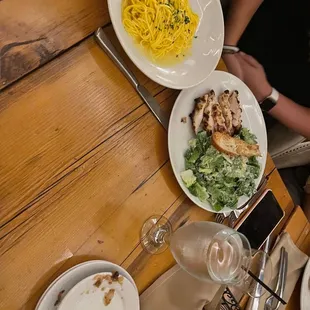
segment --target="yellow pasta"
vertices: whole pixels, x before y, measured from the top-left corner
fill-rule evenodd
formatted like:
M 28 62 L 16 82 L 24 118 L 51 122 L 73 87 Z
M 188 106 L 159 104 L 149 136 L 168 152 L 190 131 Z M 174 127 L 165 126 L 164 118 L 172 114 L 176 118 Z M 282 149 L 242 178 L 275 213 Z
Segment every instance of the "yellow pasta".
M 134 39 L 140 45 L 148 52 L 153 60 L 162 60 L 165 56 L 182 57 L 190 48 L 195 35 L 199 20 L 198 15 L 193 12 L 189 4 L 189 0 L 123 0 L 122 11 L 122 16 L 123 24 L 126 30 Z

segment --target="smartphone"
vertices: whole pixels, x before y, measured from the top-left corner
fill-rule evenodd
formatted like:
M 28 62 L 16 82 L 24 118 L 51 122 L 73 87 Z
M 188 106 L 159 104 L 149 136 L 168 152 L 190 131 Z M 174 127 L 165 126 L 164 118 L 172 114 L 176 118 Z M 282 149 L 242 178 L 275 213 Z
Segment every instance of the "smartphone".
M 275 229 L 284 217 L 285 213 L 280 206 L 275 197 L 270 189 L 266 189 L 262 195 L 255 204 L 241 220 L 237 224 L 235 228 L 237 231 L 245 235 L 248 239 L 253 249 L 259 249 L 263 245 L 265 241 L 268 237 Z

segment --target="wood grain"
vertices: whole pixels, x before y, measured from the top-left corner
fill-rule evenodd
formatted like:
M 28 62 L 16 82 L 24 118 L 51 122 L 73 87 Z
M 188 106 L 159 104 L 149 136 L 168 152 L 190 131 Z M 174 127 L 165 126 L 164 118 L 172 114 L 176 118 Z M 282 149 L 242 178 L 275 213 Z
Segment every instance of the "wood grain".
M 104 241 L 99 251 L 100 257 L 120 264 L 138 243 L 139 236 L 138 232 L 143 220 L 155 211 L 162 213 L 181 195 L 180 189 L 172 176 L 172 172 L 165 167 L 168 158 L 166 132 L 146 108 L 142 106 L 143 112 L 141 116 L 100 145 L 92 156 L 54 187 L 49 190 L 49 195 L 45 201 L 38 201 L 33 207 L 34 212 L 5 237 L 1 241 L 1 264 L 2 276 L 0 280 L 0 308 L 9 309 L 18 309 L 34 292 L 30 292 L 33 288 L 25 283 L 37 283 L 46 272 L 44 284 L 54 274 L 54 268 L 49 274 L 49 269 L 73 256 L 80 250 L 80 255 L 87 254 L 97 239 Z M 23 253 L 23 260 L 16 260 L 18 253 Z M 96 236 L 93 242 L 87 240 L 95 232 Z M 151 184 L 151 190 L 147 191 L 147 183 Z M 18 275 L 24 271 L 22 280 Z M 160 175 L 160 187 L 157 181 Z M 93 249 L 90 255 L 95 255 Z M 8 282 L 3 279 L 13 279 Z M 50 251 L 46 248 L 48 243 Z M 86 247 L 81 246 L 86 242 Z M 174 102 L 173 97 L 170 102 Z M 159 171 L 160 166 L 163 170 Z
M 293 213 L 292 212 L 291 216 L 287 222 L 284 230 L 290 234 L 291 238 L 298 248 L 302 251 L 308 255 L 310 255 L 310 224 L 300 206 L 296 206 Z
M 0 94 L 0 147 L 1 151 L 0 164 L 1 173 L 0 178 L 0 227 L 33 203 L 36 197 L 40 196 L 74 168 L 74 163 L 81 161 L 95 147 L 107 139 L 122 128 L 127 125 L 130 113 L 142 105 L 142 101 L 131 86 L 120 72 L 100 49 L 91 38 L 82 44 L 68 52 Z M 164 88 L 152 82 L 139 72 L 134 66 L 129 64 L 139 79 L 154 95 Z M 137 110 L 131 117 L 139 117 Z M 128 58 L 124 57 L 128 63 Z
M 53 0 L 55 1 L 48 0 L 41 2 L 37 0 L 27 0 L 23 1 L 15 0 L 2 0 L 0 6 L 0 89 L 10 84 L 26 74 L 48 62 L 52 59 L 89 35 L 99 27 L 105 25 L 110 21 L 109 17 L 106 0 L 79 0 L 71 1 Z

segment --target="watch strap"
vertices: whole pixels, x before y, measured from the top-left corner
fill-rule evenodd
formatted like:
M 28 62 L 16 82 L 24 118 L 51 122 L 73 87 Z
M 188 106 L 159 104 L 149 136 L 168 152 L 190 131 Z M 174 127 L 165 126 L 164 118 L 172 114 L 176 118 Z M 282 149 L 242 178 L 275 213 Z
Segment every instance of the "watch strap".
M 239 52 L 241 50 L 236 46 L 228 45 L 224 45 L 223 47 L 222 54 L 235 54 Z
M 267 112 L 273 108 L 277 103 L 279 98 L 279 92 L 274 88 L 272 88 L 272 91 L 270 95 L 263 100 L 260 104 L 260 106 L 263 111 L 267 111 Z

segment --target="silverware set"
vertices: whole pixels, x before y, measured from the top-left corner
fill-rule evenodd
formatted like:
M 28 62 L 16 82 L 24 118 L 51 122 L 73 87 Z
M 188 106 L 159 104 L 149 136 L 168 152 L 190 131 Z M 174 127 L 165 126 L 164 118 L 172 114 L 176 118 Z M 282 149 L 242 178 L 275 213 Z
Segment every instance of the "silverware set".
M 279 295 L 283 299 L 285 287 L 287 274 L 288 262 L 288 254 L 284 247 L 282 247 L 281 250 L 280 258 L 279 269 L 276 287 L 275 293 Z M 271 296 L 266 299 L 264 310 L 278 310 L 281 304 L 280 301 L 276 300 L 273 296 Z

